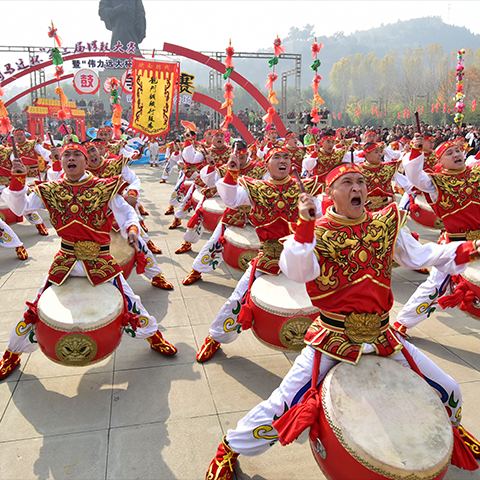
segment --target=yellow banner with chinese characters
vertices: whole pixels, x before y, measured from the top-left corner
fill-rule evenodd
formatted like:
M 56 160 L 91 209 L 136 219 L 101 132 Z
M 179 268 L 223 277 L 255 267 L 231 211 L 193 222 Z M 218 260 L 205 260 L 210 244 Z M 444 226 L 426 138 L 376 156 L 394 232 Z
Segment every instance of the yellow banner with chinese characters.
M 133 114 L 129 127 L 150 139 L 154 139 L 168 132 L 173 103 L 173 98 L 177 83 L 179 71 L 176 63 L 159 62 L 154 60 L 138 59 L 134 58 L 132 66 L 132 106 Z

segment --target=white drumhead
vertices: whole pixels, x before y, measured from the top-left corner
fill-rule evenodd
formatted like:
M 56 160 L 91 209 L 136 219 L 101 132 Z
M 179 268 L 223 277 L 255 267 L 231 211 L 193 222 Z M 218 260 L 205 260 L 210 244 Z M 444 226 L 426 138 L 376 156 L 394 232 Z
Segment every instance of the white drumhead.
M 365 466 L 372 465 L 390 474 L 406 476 L 406 472 L 415 472 L 418 478 L 430 478 L 433 473 L 442 471 L 449 462 L 453 446 L 453 436 L 452 427 L 443 405 L 438 396 L 425 380 L 411 370 L 390 359 L 373 355 L 364 355 L 357 366 L 341 362 L 327 374 L 324 383 L 322 397 L 325 412 L 330 425 L 336 427 L 336 436 L 345 447 L 352 450 Z
M 480 262 L 476 261 L 471 263 L 470 263 L 466 270 L 465 271 L 462 275 L 462 276 L 475 285 L 480 286 Z
M 277 276 L 273 275 L 263 275 L 257 278 L 253 283 L 251 291 L 251 299 L 257 306 L 268 312 L 284 316 L 291 316 L 295 314 L 309 315 L 318 312 L 318 308 L 313 306 L 306 290 L 305 284 L 301 284 L 289 279 L 282 273 Z
M 193 200 L 194 200 L 198 203 L 200 203 L 203 198 L 203 196 L 200 189 L 195 189 L 192 195 Z
M 126 239 L 118 232 L 112 231 L 111 233 L 111 237 L 110 252 L 120 266 L 126 265 L 134 257 L 135 251 L 133 247 L 129 245 Z
M 225 203 L 223 201 L 220 197 L 214 197 L 212 198 L 206 199 L 203 204 L 203 209 L 207 211 L 208 212 L 215 214 L 221 214 L 225 211 L 226 207 Z
M 256 229 L 248 224 L 243 228 L 232 226 L 228 226 L 225 231 L 224 236 L 227 242 L 237 247 L 242 248 L 249 249 L 253 249 L 260 250 L 261 244 L 257 234 L 256 233 Z
M 417 195 L 415 198 L 415 203 L 424 210 L 428 211 L 433 213 L 434 212 L 432 208 L 428 203 L 424 195 L 422 193 L 421 195 Z
M 123 297 L 119 290 L 109 282 L 98 285 L 94 287 L 86 277 L 70 277 L 60 286 L 52 285 L 43 292 L 38 303 L 38 316 L 46 324 L 58 330 L 70 331 L 77 330 L 85 331 L 94 330 L 109 323 L 121 314 L 123 307 Z

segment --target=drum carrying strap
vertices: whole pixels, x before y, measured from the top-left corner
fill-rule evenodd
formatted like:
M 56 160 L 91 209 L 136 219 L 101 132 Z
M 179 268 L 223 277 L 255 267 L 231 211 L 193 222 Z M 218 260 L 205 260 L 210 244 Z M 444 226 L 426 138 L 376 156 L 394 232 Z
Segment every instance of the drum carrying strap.
M 321 357 L 321 352 L 315 349 L 311 386 L 304 396 L 302 402 L 293 406 L 278 419 L 272 423 L 273 427 L 277 430 L 280 443 L 284 446 L 296 440 L 301 433 L 306 429 L 310 427 L 310 437 L 313 442 L 316 442 L 320 435 L 318 420 L 321 408 L 321 395 L 317 386 Z
M 468 435 L 473 438 L 462 426 L 458 428 L 452 425 L 454 437 L 454 446 L 451 460 L 451 464 L 460 468 L 471 471 L 478 469 L 478 464 L 471 450 L 465 442 L 463 438 L 464 436 L 467 441 L 471 440 L 466 436 Z M 425 378 L 411 355 L 408 351 L 406 347 L 404 347 L 401 352 L 403 354 L 412 370 L 425 380 Z

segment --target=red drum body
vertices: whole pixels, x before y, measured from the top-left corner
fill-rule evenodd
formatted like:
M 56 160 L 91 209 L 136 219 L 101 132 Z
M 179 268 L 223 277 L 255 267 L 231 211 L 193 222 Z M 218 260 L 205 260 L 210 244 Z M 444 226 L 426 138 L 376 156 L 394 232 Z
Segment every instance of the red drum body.
M 226 206 L 223 201 L 220 197 L 212 197 L 205 200 L 202 207 L 203 213 L 203 224 L 205 229 L 213 232 L 221 219 L 226 208 Z
M 424 194 L 418 195 L 414 198 L 410 194 L 410 218 L 419 224 L 427 228 L 433 229 L 440 230 L 444 227 L 443 221 L 438 217 L 426 200 Z
M 18 216 L 8 208 L 8 206 L 4 201 L 0 199 L 0 219 L 4 221 L 5 223 L 10 224 L 18 223 L 23 221 L 23 216 Z
M 261 246 L 260 241 L 253 226 L 249 224 L 242 228 L 233 226 L 228 226 L 225 230 L 224 236 L 225 238 L 223 257 L 226 263 L 234 269 L 242 271 L 246 271 L 251 260 L 257 256 Z
M 115 259 L 122 269 L 125 280 L 129 277 L 135 265 L 135 251 L 133 247 L 129 245 L 126 239 L 118 232 L 112 231 L 111 234 L 111 241 L 110 250 L 112 255 Z
M 472 262 L 461 275 L 463 279 L 462 281 L 468 283 L 469 291 L 475 294 L 472 300 L 468 304 L 467 309 L 462 311 L 477 320 L 480 320 L 480 265 L 476 262 Z M 453 276 L 450 282 L 450 286 L 453 294 L 457 285 L 459 276 Z
M 118 289 L 109 282 L 93 287 L 86 277 L 70 277 L 60 286 L 52 285 L 43 292 L 38 303 L 38 318 L 35 324 L 36 337 L 43 353 L 53 362 L 68 366 L 84 366 L 96 363 L 109 356 L 120 344 L 123 329 L 122 322 L 124 303 L 122 295 Z
M 193 207 L 194 207 L 195 209 L 199 202 L 200 203 L 203 198 L 203 196 L 200 189 L 196 188 L 194 191 L 191 198 Z
M 310 441 L 313 454 L 325 476 L 330 480 L 383 480 L 387 479 L 440 480 L 446 475 L 453 449 L 453 430 L 442 402 L 429 385 L 419 376 L 411 370 L 390 359 L 373 355 L 364 355 L 356 366 L 342 362 L 330 370 L 321 386 L 322 406 L 319 419 L 321 438 L 314 442 Z
M 319 310 L 313 306 L 306 291 L 305 285 L 299 284 L 289 279 L 281 273 L 277 276 L 269 275 L 263 275 L 257 278 L 253 283 L 250 296 L 250 306 L 252 310 L 254 319 L 252 330 L 260 342 L 276 350 L 298 352 L 305 346 L 304 339 L 306 333 L 312 322 L 318 315 Z

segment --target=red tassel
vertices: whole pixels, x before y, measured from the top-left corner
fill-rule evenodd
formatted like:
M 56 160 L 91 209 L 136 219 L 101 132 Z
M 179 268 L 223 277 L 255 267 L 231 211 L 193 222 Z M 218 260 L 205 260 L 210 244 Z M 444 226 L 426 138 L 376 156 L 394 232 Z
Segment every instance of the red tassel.
M 224 120 L 220 126 L 220 128 L 227 128 L 229 124 L 231 124 L 233 121 L 233 116 L 229 115 L 226 115 L 224 118 Z
M 25 302 L 28 308 L 25 312 L 23 317 L 26 324 L 35 324 L 38 318 L 37 309 L 37 300 L 33 303 L 29 302 Z
M 2 135 L 6 135 L 13 130 L 11 123 L 9 118 L 5 116 L 0 118 L 0 132 Z
M 234 68 L 234 66 L 232 58 L 235 52 L 233 47 L 229 46 L 226 50 L 227 56 L 225 60 L 225 64 L 226 68 Z
M 145 269 L 148 263 L 144 252 L 136 252 L 135 258 L 136 264 L 136 272 L 137 274 L 141 274 L 145 272 Z
M 449 295 L 445 295 L 439 298 L 438 301 L 439 305 L 444 309 L 448 307 L 452 308 L 459 305 L 460 310 L 464 311 L 468 309 L 469 305 L 473 301 L 475 297 L 475 293 L 471 290 L 468 284 L 461 275 L 455 275 L 451 277 L 451 282 L 455 284 L 455 290 L 453 294 Z
M 277 35 L 277 39 L 274 40 L 274 54 L 275 56 L 279 56 L 283 53 L 285 52 L 285 47 L 282 46 L 280 38 Z
M 265 87 L 268 90 L 272 90 L 273 88 L 273 83 L 278 79 L 278 75 L 275 73 L 271 73 L 268 75 L 268 79 L 266 84 Z
M 196 210 L 194 214 L 189 220 L 187 223 L 187 228 L 193 229 L 200 223 L 201 215 L 201 208 L 200 208 Z
M 247 330 L 251 328 L 253 323 L 253 313 L 251 308 L 249 304 L 250 298 L 250 293 L 248 292 L 245 297 L 245 303 L 242 304 L 240 313 L 238 317 L 238 321 L 242 326 L 242 330 Z
M 276 113 L 276 111 L 274 107 L 270 107 L 267 111 L 267 114 L 261 118 L 268 124 L 272 124 L 273 122 L 273 117 Z
M 136 314 L 131 313 L 127 311 L 123 315 L 122 321 L 124 326 L 126 327 L 130 325 L 134 332 L 135 331 L 141 326 L 138 315 Z
M 478 464 L 472 452 L 464 442 L 459 431 L 456 427 L 453 427 L 454 441 L 454 447 L 452 456 L 451 460 L 451 464 L 459 468 L 471 471 L 478 469 Z

